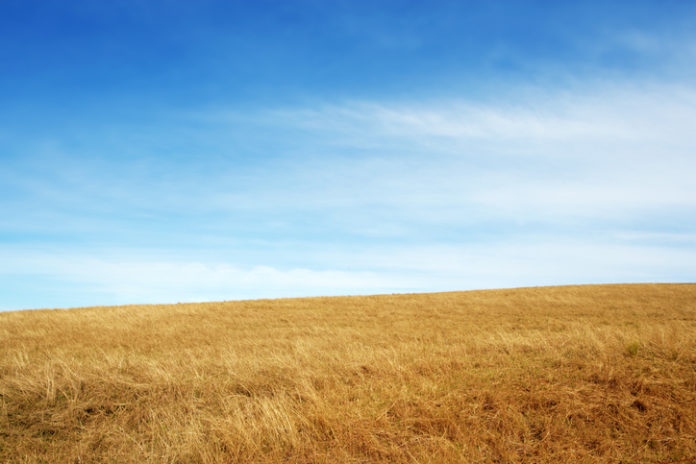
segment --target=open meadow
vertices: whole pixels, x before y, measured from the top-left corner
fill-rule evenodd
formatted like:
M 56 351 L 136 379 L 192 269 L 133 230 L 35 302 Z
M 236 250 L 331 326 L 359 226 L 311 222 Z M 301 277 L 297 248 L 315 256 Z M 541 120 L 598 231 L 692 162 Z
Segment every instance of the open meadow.
M 549 462 L 650 463 L 675 461 L 696 462 L 696 284 L 553 286 L 549 287 L 445 293 L 265 300 L 196 304 L 108 307 L 0 313 L 0 463 L 209 463 L 516 462 Z

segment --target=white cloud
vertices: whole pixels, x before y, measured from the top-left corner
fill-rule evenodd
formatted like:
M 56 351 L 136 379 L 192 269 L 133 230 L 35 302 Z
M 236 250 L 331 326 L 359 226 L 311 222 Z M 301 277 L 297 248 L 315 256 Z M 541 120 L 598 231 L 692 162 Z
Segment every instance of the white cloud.
M 222 116 L 218 124 L 231 124 L 237 133 L 272 140 L 273 155 L 258 161 L 220 163 L 199 172 L 189 166 L 164 165 L 165 181 L 153 176 L 151 160 L 125 170 L 97 164 L 32 180 L 28 187 L 37 197 L 29 206 L 19 203 L 0 218 L 2 229 L 82 236 L 83 247 L 0 248 L 0 275 L 25 275 L 82 288 L 89 304 L 192 301 L 309 295 L 449 290 L 568 283 L 694 280 L 696 253 L 693 238 L 696 227 L 696 136 L 691 125 L 696 121 L 696 92 L 685 86 L 635 86 L 623 89 L 608 86 L 579 93 L 528 91 L 511 101 L 357 102 Z M 70 195 L 61 194 L 63 186 L 74 183 Z M 46 171 L 61 170 L 61 162 L 46 167 Z M 222 151 L 226 137 L 216 142 Z
M 691 122 L 696 112 L 696 89 L 677 85 L 653 85 L 622 87 L 615 84 L 600 88 L 580 90 L 576 92 L 548 91 L 541 89 L 523 91 L 513 100 L 500 99 L 486 102 L 459 100 L 420 102 L 379 102 L 359 101 L 309 108 L 276 110 L 257 114 L 257 118 L 268 123 L 301 127 L 323 133 L 357 136 L 356 143 L 376 137 L 395 137 L 410 141 L 417 139 L 441 138 L 465 140 L 476 139 L 543 141 L 581 141 L 607 139 L 634 143 L 658 139 L 675 134 L 683 136 L 691 134 Z
M 538 237 L 511 243 L 506 241 L 472 244 L 435 245 L 406 247 L 394 246 L 385 248 L 366 246 L 358 250 L 314 250 L 313 260 L 329 263 L 333 266 L 327 269 L 297 268 L 281 269 L 269 266 L 242 267 L 218 260 L 200 261 L 159 260 L 142 256 L 148 252 L 135 250 L 103 251 L 89 255 L 75 253 L 21 252 L 0 248 L 0 275 L 42 275 L 62 284 L 80 284 L 83 294 L 76 298 L 86 304 L 168 303 L 256 298 L 459 290 L 522 286 L 619 282 L 650 282 L 690 280 L 683 277 L 696 275 L 696 249 L 621 242 L 599 243 L 578 239 Z
M 148 252 L 107 250 L 86 255 L 78 251 L 57 253 L 45 252 L 17 251 L 5 249 L 0 251 L 0 276 L 35 275 L 56 283 L 79 284 L 85 294 L 74 297 L 79 301 L 91 301 L 95 304 L 166 303 L 271 297 L 363 293 L 374 293 L 386 288 L 407 288 L 409 284 L 390 276 L 368 271 L 351 271 L 331 269 L 316 269 L 298 268 L 280 269 L 270 266 L 241 267 L 227 262 L 213 261 L 207 262 L 157 259 L 142 257 Z
M 307 109 L 277 110 L 257 116 L 270 127 L 304 127 L 316 140 L 308 145 L 314 156 L 303 157 L 300 165 L 294 156 L 281 170 L 294 182 L 286 195 L 279 195 L 272 189 L 261 192 L 260 201 L 331 208 L 349 205 L 387 205 L 394 211 L 418 211 L 419 205 L 452 217 L 453 209 L 463 209 L 474 215 L 485 209 L 503 218 L 523 214 L 545 220 L 579 215 L 583 220 L 652 213 L 663 208 L 696 208 L 696 187 L 691 174 L 696 171 L 696 133 L 692 127 L 696 117 L 696 90 L 687 87 L 646 85 L 623 88 L 608 86 L 583 93 L 528 91 L 514 101 L 495 101 L 487 103 L 447 102 L 413 103 L 358 102 Z M 365 156 L 332 156 L 333 152 L 348 153 L 360 148 Z

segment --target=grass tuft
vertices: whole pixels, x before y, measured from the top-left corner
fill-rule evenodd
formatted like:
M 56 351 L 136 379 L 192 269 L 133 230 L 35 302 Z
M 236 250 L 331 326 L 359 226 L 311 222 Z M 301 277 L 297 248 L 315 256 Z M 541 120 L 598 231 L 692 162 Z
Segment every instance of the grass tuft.
M 633 357 L 637 355 L 639 351 L 640 347 L 640 343 L 635 341 L 627 344 L 625 350 L 628 355 Z

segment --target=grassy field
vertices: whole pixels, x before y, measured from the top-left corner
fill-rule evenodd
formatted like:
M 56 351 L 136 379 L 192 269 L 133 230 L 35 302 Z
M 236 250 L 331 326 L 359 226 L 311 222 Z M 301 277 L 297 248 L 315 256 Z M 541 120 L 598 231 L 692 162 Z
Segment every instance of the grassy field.
M 264 300 L 220 303 L 111 307 L 0 313 L 0 462 L 99 463 L 370 462 L 564 462 L 649 463 L 696 459 L 696 284 L 576 286 L 408 295 Z

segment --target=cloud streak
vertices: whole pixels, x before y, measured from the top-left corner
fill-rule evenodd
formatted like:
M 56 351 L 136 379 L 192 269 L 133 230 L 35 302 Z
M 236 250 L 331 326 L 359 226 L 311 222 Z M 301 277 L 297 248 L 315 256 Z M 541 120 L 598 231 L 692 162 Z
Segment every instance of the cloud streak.
M 223 261 L 173 261 L 144 256 L 146 250 L 121 250 L 117 258 L 112 252 L 99 255 L 82 255 L 79 251 L 68 253 L 16 253 L 9 250 L 0 250 L 3 262 L 12 266 L 12 270 L 0 269 L 0 276 L 14 275 L 45 276 L 47 284 L 37 307 L 143 303 L 167 303 L 256 298 L 413 292 L 543 285 L 626 282 L 685 281 L 696 272 L 696 251 L 693 246 L 693 236 L 688 247 L 633 243 L 627 240 L 595 244 L 582 240 L 537 237 L 512 243 L 506 242 L 436 246 L 365 248 L 355 254 L 342 250 L 315 250 L 308 263 L 340 264 L 340 268 L 278 268 L 270 266 L 238 267 Z M 54 289 L 62 287 L 70 289 L 77 285 L 83 289 L 80 295 L 66 295 Z M 27 307 L 4 303 L 2 311 Z
M 8 280 L 21 274 L 43 286 L 41 298 L 0 302 L 1 309 L 58 305 L 195 301 L 265 297 L 448 290 L 567 283 L 681 281 L 695 279 L 696 187 L 691 178 L 696 169 L 696 142 L 690 122 L 696 119 L 696 94 L 690 87 L 645 85 L 621 89 L 614 85 L 575 91 L 523 91 L 514 100 L 466 101 L 359 101 L 267 110 L 243 115 L 221 109 L 178 118 L 184 128 L 193 120 L 206 122 L 179 140 L 172 130 L 167 143 L 183 154 L 177 158 L 153 157 L 150 148 L 135 163 L 123 164 L 110 155 L 83 163 L 84 155 L 53 146 L 43 157 L 7 163 L 2 177 L 20 191 L 14 200 L 5 200 L 1 227 L 17 245 L 1 249 L 0 272 Z M 235 162 L 262 136 L 265 155 Z M 115 153 L 131 148 L 126 125 L 122 142 L 111 147 Z M 218 154 L 207 157 L 203 168 L 196 165 L 202 147 Z M 96 132 L 94 146 L 103 146 Z

